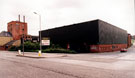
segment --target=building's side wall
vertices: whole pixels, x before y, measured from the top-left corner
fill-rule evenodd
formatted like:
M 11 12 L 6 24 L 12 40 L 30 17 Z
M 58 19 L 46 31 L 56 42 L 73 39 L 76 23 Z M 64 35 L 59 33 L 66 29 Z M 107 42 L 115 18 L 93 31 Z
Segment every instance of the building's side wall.
M 49 37 L 52 43 L 57 44 L 62 44 L 62 48 L 63 46 L 67 46 L 67 44 L 69 44 L 71 49 L 75 49 L 74 48 L 79 50 L 81 47 L 85 45 L 96 44 L 99 42 L 98 33 L 98 21 L 89 21 L 91 22 L 87 22 L 76 24 L 71 25 L 57 28 L 52 29 L 43 31 L 40 33 L 42 33 L 42 37 Z
M 11 37 L 0 37 L 0 46 L 2 46 L 9 42 L 13 40 L 13 38 Z

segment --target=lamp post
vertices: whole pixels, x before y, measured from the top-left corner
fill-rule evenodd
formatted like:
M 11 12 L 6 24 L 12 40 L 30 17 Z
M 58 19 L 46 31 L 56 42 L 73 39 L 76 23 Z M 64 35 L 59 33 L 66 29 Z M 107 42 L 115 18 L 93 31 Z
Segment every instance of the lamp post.
M 23 31 L 23 57 L 24 55 L 24 29 Z
M 35 12 L 33 13 L 39 16 L 39 25 L 40 29 L 39 36 L 40 40 L 39 38 L 40 42 L 40 50 L 42 53 L 42 49 L 41 36 L 41 15 Z

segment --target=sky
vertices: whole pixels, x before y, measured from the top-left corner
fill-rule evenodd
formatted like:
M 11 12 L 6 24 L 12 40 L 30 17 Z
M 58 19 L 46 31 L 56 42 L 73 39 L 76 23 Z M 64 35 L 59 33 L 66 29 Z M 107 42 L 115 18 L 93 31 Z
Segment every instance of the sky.
M 21 22 L 24 15 L 26 17 L 26 21 L 28 24 L 28 34 L 33 35 L 38 35 L 39 27 L 39 16 L 33 13 L 34 12 L 39 13 L 37 14 L 41 15 L 41 30 L 44 30 L 62 26 L 67 25 L 83 22 L 98 19 L 100 19 L 118 27 L 123 28 L 121 29 L 127 30 L 127 32 L 133 35 L 135 35 L 135 11 L 134 0 L 0 0 L 0 32 L 3 31 L 7 31 L 7 23 L 12 21 L 16 21 L 18 20 L 18 16 L 20 13 L 21 17 Z

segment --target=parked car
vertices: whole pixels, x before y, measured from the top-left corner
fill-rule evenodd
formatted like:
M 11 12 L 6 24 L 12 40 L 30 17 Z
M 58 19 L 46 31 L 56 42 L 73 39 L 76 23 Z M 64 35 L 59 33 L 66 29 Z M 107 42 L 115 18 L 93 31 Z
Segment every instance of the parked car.
M 127 52 L 127 49 L 125 48 L 123 48 L 119 51 L 123 52 Z

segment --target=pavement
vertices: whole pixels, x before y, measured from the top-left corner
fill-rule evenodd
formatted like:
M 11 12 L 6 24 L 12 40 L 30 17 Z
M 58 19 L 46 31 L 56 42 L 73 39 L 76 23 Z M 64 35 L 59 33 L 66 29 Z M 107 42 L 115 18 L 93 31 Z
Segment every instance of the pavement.
M 15 56 L 21 57 L 34 58 L 53 58 L 62 57 L 66 57 L 68 55 L 64 54 L 58 54 L 44 53 L 40 53 L 42 54 L 37 53 L 33 52 L 35 53 L 31 52 L 24 52 L 24 54 L 22 53 L 19 54 L 19 53 Z

